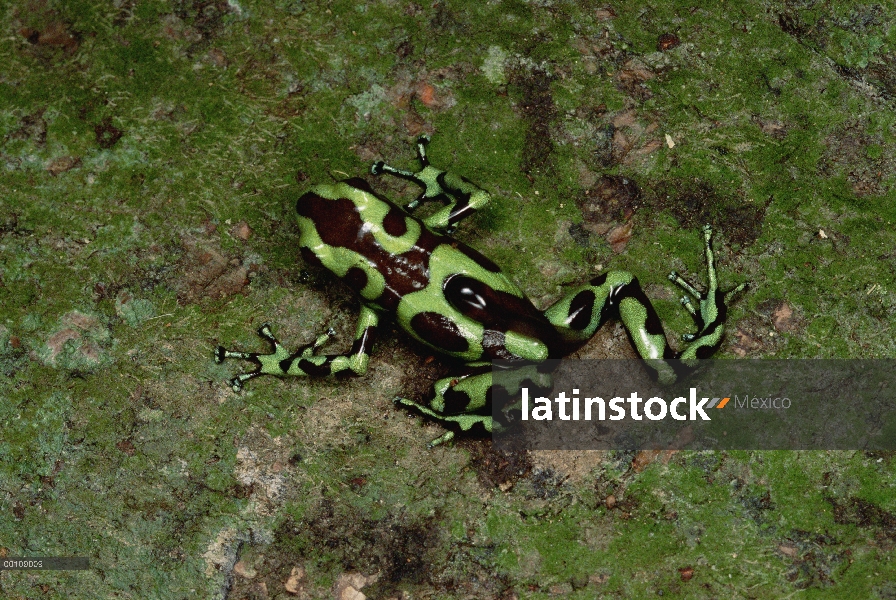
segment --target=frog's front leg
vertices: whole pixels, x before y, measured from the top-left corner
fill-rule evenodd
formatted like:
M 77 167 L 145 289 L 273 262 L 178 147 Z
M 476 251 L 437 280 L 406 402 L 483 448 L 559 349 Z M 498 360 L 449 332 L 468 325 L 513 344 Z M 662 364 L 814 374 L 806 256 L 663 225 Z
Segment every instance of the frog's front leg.
M 226 358 L 234 358 L 248 360 L 256 365 L 256 369 L 248 373 L 241 374 L 229 380 L 233 391 L 241 391 L 244 382 L 264 374 L 279 376 L 323 376 L 347 373 L 362 375 L 366 372 L 372 347 L 375 340 L 379 317 L 377 313 L 369 307 L 362 305 L 352 348 L 346 355 L 314 355 L 335 333 L 332 329 L 318 337 L 314 343 L 306 345 L 291 353 L 272 335 L 268 324 L 264 324 L 257 332 L 272 345 L 273 352 L 266 354 L 227 350 L 220 346 L 215 349 L 215 361 L 220 364 Z
M 429 217 L 422 220 L 431 229 L 444 230 L 451 234 L 457 223 L 487 205 L 490 200 L 490 194 L 465 178 L 433 167 L 428 160 L 425 147 L 429 142 L 429 137 L 421 136 L 417 142 L 418 157 L 422 167 L 420 171 L 414 172 L 394 168 L 381 161 L 374 164 L 371 168 L 372 175 L 386 173 L 412 181 L 425 189 L 420 195 L 405 207 L 409 210 L 413 210 L 423 202 L 439 199 L 446 202 L 445 206 Z

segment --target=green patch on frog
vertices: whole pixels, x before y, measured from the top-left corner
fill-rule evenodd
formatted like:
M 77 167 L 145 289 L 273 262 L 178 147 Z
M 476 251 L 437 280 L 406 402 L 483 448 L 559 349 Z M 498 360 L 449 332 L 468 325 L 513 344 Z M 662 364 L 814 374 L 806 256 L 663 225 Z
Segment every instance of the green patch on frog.
M 709 225 L 703 231 L 709 286 L 704 294 L 673 271 L 668 278 L 687 293 L 680 301 L 694 319 L 698 332 L 682 336 L 689 346 L 677 353 L 669 344 L 655 310 L 632 274 L 620 271 L 607 272 L 578 287 L 545 311 L 538 311 L 517 286 L 488 258 L 449 235 L 460 221 L 488 204 L 491 194 L 464 178 L 431 166 L 425 151 L 428 138 L 419 138 L 417 148 L 422 168 L 416 172 L 404 171 L 378 162 L 370 169 L 375 176 L 385 173 L 417 183 L 424 191 L 404 209 L 375 193 L 366 181 L 356 178 L 334 184 L 315 186 L 297 201 L 301 253 L 307 262 L 328 268 L 362 297 L 362 307 L 351 351 L 336 356 L 317 353 L 335 333 L 332 329 L 292 353 L 275 338 L 268 323 L 259 328 L 259 335 L 270 343 L 274 351 L 266 354 L 215 348 L 215 361 L 233 358 L 251 361 L 257 368 L 230 380 L 234 391 L 241 390 L 245 382 L 260 375 L 292 376 L 365 375 L 381 316 L 392 316 L 402 330 L 438 353 L 465 363 L 464 373 L 443 378 L 434 384 L 434 396 L 425 404 L 399 397 L 395 402 L 453 427 L 431 443 L 431 447 L 454 438 L 455 430 L 491 432 L 500 425 L 493 422 L 491 402 L 492 386 L 491 360 L 541 361 L 561 357 L 584 345 L 609 318 L 618 318 L 623 324 L 642 359 L 661 359 L 651 364 L 660 380 L 672 381 L 678 376 L 666 360 L 706 358 L 722 341 L 728 303 L 747 286 L 743 283 L 727 291 L 718 290 Z M 421 204 L 435 199 L 445 206 L 422 220 L 409 214 Z

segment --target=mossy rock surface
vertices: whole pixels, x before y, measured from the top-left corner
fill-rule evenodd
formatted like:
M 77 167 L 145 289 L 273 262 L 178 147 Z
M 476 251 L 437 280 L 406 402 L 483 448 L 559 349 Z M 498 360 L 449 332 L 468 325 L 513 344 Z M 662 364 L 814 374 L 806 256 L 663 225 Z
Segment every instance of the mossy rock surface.
M 720 277 L 732 285 L 749 279 L 754 287 L 730 310 L 725 358 L 892 358 L 896 284 L 896 70 L 896 4 L 755 1 L 710 4 L 536 1 L 442 2 L 191 1 L 47 2 L 21 0 L 0 5 L 0 505 L 0 556 L 88 556 L 90 571 L 8 571 L 0 577 L 3 598 L 327 598 L 357 590 L 372 598 L 729 597 L 893 598 L 896 594 L 896 468 L 891 454 L 854 452 L 499 453 L 484 439 L 426 450 L 442 429 L 392 406 L 395 394 L 419 396 L 450 368 L 387 325 L 364 378 L 349 380 L 253 380 L 237 395 L 225 383 L 239 366 L 211 360 L 214 346 L 263 349 L 254 331 L 266 321 L 288 345 L 307 344 L 330 325 L 338 331 L 335 351 L 348 349 L 359 304 L 326 273 L 307 268 L 298 255 L 293 203 L 311 184 L 367 175 L 375 159 L 409 168 L 417 135 L 431 134 L 430 158 L 489 189 L 495 201 L 459 228 L 456 236 L 495 260 L 541 308 L 605 268 L 632 270 L 644 285 L 673 339 L 693 327 L 665 276 L 672 268 L 697 281 L 703 272 L 700 227 L 714 225 Z M 609 325 L 585 356 L 632 356 L 622 332 Z M 407 202 L 418 190 L 398 180 L 370 179 L 379 193 Z

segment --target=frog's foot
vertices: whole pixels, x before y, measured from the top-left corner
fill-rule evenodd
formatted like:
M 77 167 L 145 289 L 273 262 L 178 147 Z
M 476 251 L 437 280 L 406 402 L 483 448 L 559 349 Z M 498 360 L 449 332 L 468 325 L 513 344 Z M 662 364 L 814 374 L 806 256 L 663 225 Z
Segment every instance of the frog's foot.
M 469 431 L 475 428 L 484 433 L 492 433 L 493 423 L 490 394 L 493 379 L 491 369 L 486 365 L 467 365 L 475 371 L 469 374 L 455 377 L 447 377 L 436 381 L 433 387 L 434 395 L 425 405 L 400 397 L 394 399 L 395 403 L 414 410 L 434 420 L 451 425 L 454 430 Z M 455 436 L 453 430 L 430 442 L 430 447 L 449 441 Z
M 330 328 L 316 339 L 314 343 L 306 345 L 294 353 L 290 353 L 272 334 L 269 323 L 265 323 L 258 330 L 258 335 L 270 343 L 273 351 L 267 354 L 227 350 L 222 346 L 216 347 L 214 351 L 215 362 L 219 364 L 228 358 L 247 360 L 255 364 L 256 368 L 251 372 L 240 374 L 228 381 L 233 391 L 238 392 L 242 389 L 244 382 L 264 374 L 284 376 L 288 375 L 309 374 L 294 372 L 293 365 L 298 359 L 307 361 L 313 357 L 314 353 L 326 343 L 335 333 L 334 329 Z
M 492 431 L 492 415 L 469 414 L 447 415 L 436 411 L 429 407 L 402 397 L 395 397 L 393 403 L 414 410 L 434 420 L 446 423 L 451 423 L 462 432 L 470 431 L 477 426 L 487 433 Z M 442 435 L 429 442 L 428 447 L 432 448 L 452 440 L 456 437 L 454 429 L 450 429 Z
M 417 181 L 415 178 L 416 173 L 394 168 L 386 164 L 382 161 L 378 161 L 371 166 L 371 173 L 376 176 L 387 173 L 400 177 Z M 426 153 L 425 146 L 429 144 L 430 138 L 425 135 L 421 135 L 416 142 L 417 148 L 417 157 L 421 164 L 422 170 L 430 166 Z
M 381 161 L 374 163 L 371 168 L 371 173 L 375 175 L 386 173 L 412 181 L 423 188 L 423 192 L 406 206 L 407 210 L 412 211 L 425 201 L 435 200 L 443 201 L 445 206 L 423 220 L 430 229 L 444 231 L 449 234 L 454 231 L 458 222 L 483 208 L 490 200 L 490 194 L 463 177 L 435 168 L 429 163 L 425 148 L 429 141 L 428 136 L 421 136 L 417 141 L 417 154 L 422 166 L 421 171 L 413 172 L 394 168 Z
M 680 301 L 682 305 L 693 317 L 697 326 L 697 332 L 693 334 L 685 334 L 681 337 L 687 342 L 695 342 L 683 353 L 682 358 L 702 355 L 704 351 L 716 347 L 721 340 L 727 313 L 727 306 L 735 296 L 747 288 L 749 284 L 743 283 L 727 291 L 719 291 L 714 261 L 714 256 L 711 244 L 712 228 L 709 224 L 703 227 L 708 278 L 708 286 L 706 292 L 701 292 L 693 285 L 681 277 L 677 272 L 673 271 L 669 274 L 668 279 L 683 289 L 689 296 L 682 297 Z M 692 301 L 691 296 L 697 300 L 697 305 Z
M 426 201 L 445 198 L 446 192 L 442 184 L 442 179 L 444 172 L 430 165 L 425 148 L 430 141 L 429 137 L 424 135 L 419 137 L 417 141 L 417 155 L 422 167 L 419 171 L 413 172 L 395 168 L 381 161 L 374 163 L 371 168 L 371 173 L 378 176 L 385 173 L 411 181 L 423 187 L 423 192 L 406 206 L 406 210 L 413 210 Z

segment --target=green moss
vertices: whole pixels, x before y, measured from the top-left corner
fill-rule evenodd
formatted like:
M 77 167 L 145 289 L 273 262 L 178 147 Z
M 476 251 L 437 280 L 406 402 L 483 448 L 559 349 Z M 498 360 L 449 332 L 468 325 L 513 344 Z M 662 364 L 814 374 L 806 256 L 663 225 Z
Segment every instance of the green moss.
M 885 549 L 892 536 L 893 457 L 852 453 L 681 453 L 636 472 L 625 453 L 598 460 L 591 473 L 506 472 L 480 441 L 424 451 L 440 429 L 393 408 L 388 399 L 433 374 L 418 348 L 386 327 L 366 378 L 353 381 L 255 381 L 237 396 L 224 385 L 234 366 L 213 364 L 210 350 L 219 343 L 262 349 L 253 330 L 265 320 L 296 347 L 333 322 L 340 331 L 333 352 L 347 349 L 357 305 L 323 273 L 301 280 L 292 213 L 295 199 L 311 183 L 364 175 L 377 157 L 410 165 L 415 135 L 433 131 L 432 157 L 492 191 L 495 201 L 456 234 L 497 261 L 540 306 L 602 267 L 632 270 L 649 288 L 671 336 L 694 327 L 663 278 L 672 267 L 699 281 L 703 270 L 699 231 L 703 218 L 716 224 L 720 279 L 726 284 L 749 280 L 754 287 L 730 312 L 731 336 L 751 357 L 893 357 L 894 123 L 886 98 L 892 97 L 893 3 L 816 5 L 773 2 L 696 7 L 691 3 L 584 5 L 572 2 L 312 3 L 237 2 L 6 4 L 0 41 L 0 263 L 0 484 L 12 517 L 0 521 L 5 551 L 88 555 L 98 568 L 84 573 L 6 573 L 0 586 L 3 597 L 220 595 L 232 567 L 211 565 L 204 555 L 224 531 L 235 532 L 224 550 L 253 557 L 256 578 L 232 577 L 233 597 L 251 597 L 260 582 L 277 598 L 293 566 L 305 565 L 310 597 L 330 597 L 335 579 L 348 570 L 389 573 L 368 596 L 567 597 L 702 597 L 887 596 L 896 573 Z M 571 236 L 588 189 L 601 174 L 623 174 L 643 190 L 629 242 L 619 254 L 597 232 Z M 375 179 L 376 190 L 408 200 L 416 190 Z M 426 548 L 406 557 L 400 542 L 428 532 Z M 790 324 L 779 332 L 774 313 L 784 303 L 794 311 Z M 242 447 L 259 456 L 251 468 L 235 458 Z M 681 44 L 658 51 L 661 35 L 674 34 Z M 243 220 L 253 231 L 245 240 L 232 227 Z M 291 534 L 284 524 L 316 525 Z M 249 285 L 238 277 L 251 264 Z

